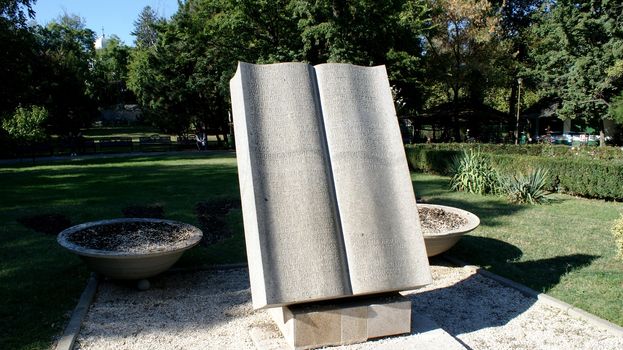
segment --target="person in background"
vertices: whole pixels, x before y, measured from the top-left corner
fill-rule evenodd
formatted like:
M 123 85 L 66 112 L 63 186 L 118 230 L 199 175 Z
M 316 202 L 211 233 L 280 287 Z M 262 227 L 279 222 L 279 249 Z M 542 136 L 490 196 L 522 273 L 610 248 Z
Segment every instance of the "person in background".
M 198 150 L 206 150 L 207 148 L 206 136 L 205 132 L 201 129 L 198 129 L 196 133 L 196 142 Z

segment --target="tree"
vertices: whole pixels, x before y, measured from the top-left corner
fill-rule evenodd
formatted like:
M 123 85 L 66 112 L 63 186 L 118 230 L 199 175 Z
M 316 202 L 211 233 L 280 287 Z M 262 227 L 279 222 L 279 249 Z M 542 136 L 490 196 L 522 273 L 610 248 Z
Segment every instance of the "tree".
M 4 0 L 0 2 L 0 22 L 4 25 L 9 24 L 16 27 L 25 27 L 27 19 L 35 17 L 35 13 L 32 7 L 36 2 L 38 0 Z
M 38 51 L 39 60 L 33 78 L 39 83 L 37 100 L 43 101 L 49 113 L 49 122 L 50 132 L 60 134 L 76 133 L 80 128 L 89 125 L 96 114 L 96 105 L 92 95 L 93 90 L 91 68 L 95 54 L 94 45 L 95 33 L 84 26 L 84 21 L 78 16 L 66 14 L 44 27 L 37 28 Z
M 31 73 L 35 58 L 35 47 L 36 41 L 30 29 L 26 24 L 27 18 L 34 18 L 32 5 L 36 2 L 32 0 L 6 0 L 0 2 L 0 46 L 2 50 L 0 57 L 0 120 L 5 116 L 12 114 L 17 106 L 28 99 L 32 90 L 31 83 Z
M 139 49 L 133 54 L 130 66 L 130 86 L 149 117 L 156 124 L 183 132 L 184 125 L 193 124 L 224 133 L 228 130 L 229 82 L 236 69 L 237 62 L 266 63 L 290 61 L 307 61 L 313 64 L 331 61 L 366 65 L 387 64 L 389 77 L 405 114 L 410 107 L 422 105 L 418 101 L 423 78 L 423 71 L 420 62 L 422 55 L 422 43 L 420 35 L 428 15 L 428 8 L 422 0 L 350 1 L 325 0 L 313 2 L 297 0 L 239 0 L 234 2 L 225 0 L 190 0 L 181 4 L 178 11 L 168 23 L 157 26 L 158 38 L 156 45 L 148 49 Z
M 235 3 L 224 0 L 185 1 L 170 21 L 157 26 L 158 40 L 154 47 L 137 51 L 132 55 L 129 86 L 135 93 L 148 118 L 155 124 L 177 133 L 185 133 L 191 124 L 214 130 L 224 134 L 228 132 L 229 87 L 228 83 L 235 70 L 238 61 L 263 62 L 287 61 L 296 59 L 295 37 L 296 23 L 291 21 L 285 13 L 288 1 L 274 1 L 242 0 Z
M 11 117 L 2 121 L 2 127 L 12 139 L 21 143 L 30 143 L 45 139 L 47 136 L 45 126 L 48 116 L 48 112 L 44 107 L 38 106 L 23 107 L 19 106 L 15 111 Z
M 611 102 L 609 106 L 609 115 L 619 124 L 623 124 L 623 93 L 619 95 L 614 97 L 613 97 Z
M 135 43 L 136 47 L 141 48 L 153 47 L 156 44 L 158 35 L 157 29 L 157 25 L 163 21 L 150 6 L 144 7 L 139 16 L 134 22 L 134 29 L 131 33 L 131 35 L 135 36 Z
M 504 73 L 498 69 L 505 66 L 502 61 L 509 57 L 508 48 L 500 39 L 499 30 L 500 18 L 487 0 L 440 0 L 429 2 L 434 9 L 431 25 L 433 29 L 426 35 L 427 65 L 429 76 L 433 78 L 433 82 L 441 84 L 448 95 L 446 99 L 456 104 L 461 99 L 468 99 L 474 102 L 483 102 L 485 90 L 491 86 L 501 86 L 504 82 L 499 78 L 504 77 Z
M 442 125 L 442 138 L 461 140 L 461 126 L 457 118 L 463 106 L 483 106 L 485 102 L 492 104 L 492 99 L 487 97 L 503 88 L 508 86 L 508 69 L 510 56 L 508 43 L 504 41 L 501 32 L 499 12 L 486 0 L 427 0 L 432 8 L 432 19 L 429 24 L 430 30 L 424 33 L 425 45 L 426 82 L 429 87 L 426 107 L 430 108 L 446 105 L 450 109 L 448 118 Z M 479 126 L 479 120 L 468 121 L 468 125 Z
M 423 55 L 421 35 L 425 32 L 430 14 L 430 8 L 426 2 L 418 0 L 352 1 L 325 0 L 312 2 L 298 0 L 292 2 L 293 14 L 298 20 L 298 26 L 303 45 L 303 58 L 313 64 L 327 62 L 345 62 L 367 66 L 385 64 L 388 70 L 388 74 L 395 93 L 395 98 L 402 102 L 398 105 L 400 114 L 413 115 L 422 105 L 422 84 L 424 72 L 421 59 Z
M 134 97 L 128 90 L 126 84 L 128 77 L 128 66 L 130 58 L 130 48 L 124 44 L 116 35 L 112 35 L 106 42 L 104 47 L 96 51 L 91 70 L 92 78 L 92 85 L 91 90 L 93 95 L 97 102 L 98 106 L 103 107 L 133 101 Z
M 522 70 L 529 64 L 528 56 L 529 38 L 530 29 L 535 21 L 535 13 L 537 13 L 544 0 L 500 0 L 492 2 L 500 15 L 501 33 L 502 38 L 509 46 L 509 59 L 505 61 L 508 64 L 505 76 L 508 78 L 505 85 L 498 91 L 494 91 L 491 99 L 495 99 L 500 94 L 504 92 L 509 92 L 505 102 L 500 104 L 500 110 L 507 110 L 510 115 L 514 115 L 517 110 L 518 94 L 518 79 Z M 525 80 L 522 89 L 522 100 L 526 105 L 527 96 L 534 96 L 533 87 L 530 85 L 531 81 Z
M 612 117 L 617 108 L 610 108 L 611 101 L 620 93 L 623 83 L 623 30 L 620 21 L 623 16 L 623 5 L 616 1 L 606 0 L 576 1 L 570 0 L 546 1 L 540 12 L 542 19 L 533 29 L 531 39 L 534 43 L 529 55 L 533 62 L 533 67 L 527 70 L 527 74 L 540 84 L 542 96 L 559 96 L 562 100 L 562 105 L 557 114 L 562 119 L 578 119 L 584 126 L 600 130 L 602 146 L 604 144 L 603 119 Z

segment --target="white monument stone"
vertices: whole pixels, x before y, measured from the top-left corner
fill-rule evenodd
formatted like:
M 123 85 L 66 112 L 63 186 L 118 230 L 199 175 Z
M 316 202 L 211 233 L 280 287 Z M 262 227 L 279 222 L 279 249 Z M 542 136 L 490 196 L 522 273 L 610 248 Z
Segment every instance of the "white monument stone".
M 287 63 L 264 65 L 241 64 L 230 83 L 244 226 L 254 308 L 263 308 L 418 288 L 429 283 L 431 278 L 427 257 L 418 219 L 416 203 L 385 67 L 360 67 L 347 64 L 324 64 L 313 67 L 304 63 Z

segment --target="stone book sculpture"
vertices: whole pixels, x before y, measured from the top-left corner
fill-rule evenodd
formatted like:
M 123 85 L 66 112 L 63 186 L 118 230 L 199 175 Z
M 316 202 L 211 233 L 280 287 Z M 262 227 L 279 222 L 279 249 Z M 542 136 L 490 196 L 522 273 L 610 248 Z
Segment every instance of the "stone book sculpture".
M 419 222 L 414 194 L 385 67 L 362 67 L 345 64 L 322 64 L 314 67 L 304 63 L 285 63 L 266 65 L 239 63 L 238 70 L 230 82 L 245 236 L 254 309 L 417 288 L 432 282 Z

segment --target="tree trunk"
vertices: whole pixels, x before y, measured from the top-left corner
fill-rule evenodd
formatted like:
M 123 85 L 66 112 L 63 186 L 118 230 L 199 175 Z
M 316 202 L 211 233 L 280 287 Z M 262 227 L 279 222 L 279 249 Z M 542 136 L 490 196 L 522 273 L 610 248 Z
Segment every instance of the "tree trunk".
M 508 99 L 509 105 L 508 114 L 512 116 L 516 114 L 517 93 L 517 89 L 516 78 L 511 84 L 511 89 L 510 93 L 509 100 Z
M 605 127 L 603 118 L 601 118 L 600 121 L 600 130 L 599 134 L 600 138 L 600 147 L 604 147 L 606 145 L 605 140 Z
M 460 86 L 458 81 L 453 88 L 453 110 L 451 120 L 452 125 L 448 126 L 449 130 L 449 137 L 451 141 L 460 142 L 460 131 L 458 123 L 458 117 L 457 117 L 459 109 L 459 96 Z

